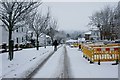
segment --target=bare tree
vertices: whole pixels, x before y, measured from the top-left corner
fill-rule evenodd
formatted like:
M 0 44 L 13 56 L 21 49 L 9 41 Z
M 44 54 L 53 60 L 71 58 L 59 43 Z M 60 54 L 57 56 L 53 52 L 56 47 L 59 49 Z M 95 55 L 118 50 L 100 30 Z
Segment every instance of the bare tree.
M 46 16 L 41 14 L 42 13 L 37 13 L 36 11 L 30 15 L 29 16 L 27 19 L 27 24 L 29 25 L 30 29 L 32 29 L 36 36 L 37 43 L 37 47 L 36 47 L 38 51 L 39 49 L 39 43 L 38 38 L 42 35 L 40 34 L 44 33 L 48 26 L 47 26 L 49 19 L 50 15 L 49 14 L 49 10 Z
M 117 38 L 120 39 L 120 2 L 119 0 L 117 7 L 115 8 L 114 21 L 115 19 L 114 24 L 115 33 L 117 34 Z
M 52 44 L 55 36 L 55 35 L 58 31 L 57 30 L 57 21 L 54 19 L 50 19 L 48 25 L 49 27 L 46 31 L 48 36 L 49 34 L 50 38 L 51 36 Z
M 102 25 L 101 17 L 101 15 L 102 17 L 101 12 L 98 12 L 94 13 L 91 17 L 90 15 L 90 20 L 91 20 L 89 24 L 89 25 L 96 26 L 98 29 L 99 27 L 101 38 L 102 40 L 102 27 L 104 27 L 100 25 Z
M 55 36 L 55 37 L 58 41 L 60 43 L 64 43 L 66 39 L 66 33 L 63 31 L 58 31 Z
M 112 34 L 111 31 L 113 20 L 114 15 L 112 14 L 114 14 L 113 9 L 112 9 L 108 6 L 106 7 L 102 10 L 98 12 L 97 12 L 89 18 L 91 19 L 90 25 L 93 25 L 99 28 L 101 37 L 101 39 L 111 39 Z
M 12 60 L 13 59 L 13 55 L 11 46 L 12 46 L 11 42 L 12 38 L 12 31 L 16 30 L 17 28 L 25 26 L 25 22 L 24 21 L 27 16 L 27 14 L 28 14 L 34 9 L 38 7 L 41 3 L 39 2 L 40 3 L 34 2 L 17 2 L 18 1 L 16 0 L 16 2 L 2 2 L 0 4 L 1 5 L 0 8 L 0 19 L 3 23 L 3 25 L 6 29 L 7 31 L 8 29 L 9 35 L 9 59 Z

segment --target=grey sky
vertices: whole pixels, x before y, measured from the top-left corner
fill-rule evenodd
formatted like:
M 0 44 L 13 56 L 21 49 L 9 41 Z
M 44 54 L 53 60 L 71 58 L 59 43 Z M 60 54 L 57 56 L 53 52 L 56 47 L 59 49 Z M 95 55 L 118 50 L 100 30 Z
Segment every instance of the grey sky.
M 85 26 L 89 23 L 90 19 L 89 21 L 89 15 L 90 17 L 93 13 L 102 9 L 106 6 L 108 5 L 113 7 L 114 5 L 114 8 L 117 4 L 117 2 L 44 2 L 41 7 L 42 9 L 42 11 L 46 9 L 49 6 L 51 10 L 51 15 L 57 19 L 59 28 L 59 30 L 70 30 L 68 31 L 77 30 L 86 30 L 89 28 Z

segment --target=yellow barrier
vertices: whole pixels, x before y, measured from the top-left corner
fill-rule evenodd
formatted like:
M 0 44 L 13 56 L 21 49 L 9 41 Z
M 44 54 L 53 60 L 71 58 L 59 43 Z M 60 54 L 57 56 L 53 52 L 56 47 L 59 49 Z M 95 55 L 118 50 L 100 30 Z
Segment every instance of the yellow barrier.
M 101 61 L 99 62 L 103 61 L 101 62 L 108 61 L 113 61 L 120 60 L 120 46 L 114 46 L 116 45 L 112 46 L 111 45 L 106 47 L 105 46 L 103 47 L 97 47 L 99 46 L 95 47 L 96 46 L 93 47 L 92 45 L 92 47 L 88 45 L 81 45 L 81 50 L 82 48 L 83 54 L 86 58 L 87 56 L 87 60 L 88 59 L 92 62 L 97 62 Z
M 74 43 L 73 46 L 76 47 L 80 47 L 78 46 L 82 44 L 79 43 Z
M 91 61 L 93 61 L 93 52 L 92 48 L 89 47 L 84 45 L 81 45 L 81 50 L 82 50 L 84 54 L 83 55 L 89 59 Z

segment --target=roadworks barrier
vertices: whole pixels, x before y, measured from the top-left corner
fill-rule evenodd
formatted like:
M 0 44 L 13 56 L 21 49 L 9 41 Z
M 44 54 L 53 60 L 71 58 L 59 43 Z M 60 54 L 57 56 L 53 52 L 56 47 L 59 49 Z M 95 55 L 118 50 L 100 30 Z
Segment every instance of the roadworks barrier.
M 117 65 L 120 60 L 120 45 L 119 44 L 115 44 L 103 45 L 96 45 L 92 46 L 94 45 L 90 46 L 92 45 L 82 44 L 81 47 L 81 49 L 83 53 L 83 57 L 86 57 L 84 58 L 89 59 L 87 60 L 91 62 L 90 63 L 98 62 L 98 63 L 100 66 L 100 62 L 112 61 L 116 61 L 116 63 Z

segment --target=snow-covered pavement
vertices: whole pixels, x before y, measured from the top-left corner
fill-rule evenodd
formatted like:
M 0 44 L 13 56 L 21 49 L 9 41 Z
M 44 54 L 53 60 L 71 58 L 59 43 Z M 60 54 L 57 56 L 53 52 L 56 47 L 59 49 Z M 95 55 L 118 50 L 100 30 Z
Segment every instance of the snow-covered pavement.
M 83 53 L 82 52 L 77 49 L 79 48 L 70 48 L 68 45 L 67 48 L 67 53 L 69 60 L 70 64 L 69 69 L 71 79 L 72 78 L 118 78 L 118 65 L 110 65 L 115 62 L 105 62 L 103 63 L 102 61 L 101 65 L 96 64 L 98 63 L 91 64 L 84 58 L 82 56 Z
M 14 55 L 14 59 L 11 61 L 8 60 L 8 53 L 0 54 L 1 59 L 0 62 L 0 64 L 3 66 L 0 66 L 0 70 L 1 68 L 2 70 L 1 69 L 2 73 L 0 76 L 0 78 L 24 78 L 36 68 L 38 64 L 39 65 L 48 55 L 50 55 L 52 51 L 53 53 L 53 47 L 51 46 L 46 47 L 48 48 L 40 47 L 40 50 L 37 51 L 36 48 L 29 49 L 25 49 L 21 51 L 16 51 Z

